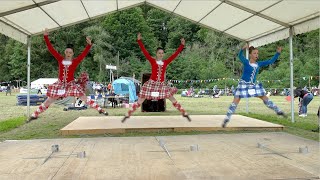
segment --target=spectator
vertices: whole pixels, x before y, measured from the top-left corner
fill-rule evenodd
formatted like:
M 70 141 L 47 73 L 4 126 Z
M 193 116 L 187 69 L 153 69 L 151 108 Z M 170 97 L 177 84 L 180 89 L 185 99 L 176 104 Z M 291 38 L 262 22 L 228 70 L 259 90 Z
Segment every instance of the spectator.
M 107 87 L 107 88 L 110 94 L 112 87 L 112 85 L 110 81 Z
M 115 97 L 116 97 L 116 95 L 114 91 L 112 89 L 109 95 L 111 97 L 109 99 L 112 104 L 112 107 L 115 108 L 118 104 L 118 102 Z
M 305 89 L 298 88 L 294 90 L 294 98 L 299 97 L 299 116 L 302 117 L 306 117 L 307 115 L 307 105 L 312 101 L 313 97 L 312 93 L 308 93 L 310 92 L 303 90 Z
M 100 95 L 102 92 L 102 88 L 101 84 L 97 84 L 96 87 L 97 94 Z
M 6 90 L 6 97 L 9 92 L 11 97 L 11 88 L 10 84 L 8 84 Z

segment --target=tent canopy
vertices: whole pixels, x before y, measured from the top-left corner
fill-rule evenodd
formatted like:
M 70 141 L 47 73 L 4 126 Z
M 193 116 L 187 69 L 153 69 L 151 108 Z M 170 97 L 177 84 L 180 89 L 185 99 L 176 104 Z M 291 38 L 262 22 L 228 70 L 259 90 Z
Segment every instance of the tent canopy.
M 118 78 L 120 79 L 115 80 L 112 84 L 115 94 L 121 95 L 119 94 L 123 94 L 122 95 L 128 94 L 129 96 L 129 102 L 131 103 L 135 102 L 138 98 L 136 94 L 136 88 L 134 82 L 128 79 Z
M 120 79 L 125 79 L 133 81 L 135 84 L 140 84 L 142 83 L 138 80 L 134 78 L 130 77 L 125 77 L 121 76 Z
M 43 87 L 45 85 L 49 85 L 54 83 L 59 80 L 56 78 L 40 78 L 32 82 L 31 83 L 31 88 L 36 88 Z
M 319 28 L 319 19 L 320 0 L 219 0 L 200 0 L 202 1 L 181 0 L 81 0 L 5 0 L 0 2 L 0 32 L 23 43 L 27 43 L 27 37 L 41 34 L 44 28 L 52 30 L 90 20 L 114 12 L 143 4 L 147 4 L 166 11 L 175 14 L 192 21 L 198 24 L 229 35 L 237 39 L 245 41 L 255 46 L 259 46 L 280 40 L 289 37 L 289 28 L 293 27 L 294 34 L 298 34 L 314 30 Z

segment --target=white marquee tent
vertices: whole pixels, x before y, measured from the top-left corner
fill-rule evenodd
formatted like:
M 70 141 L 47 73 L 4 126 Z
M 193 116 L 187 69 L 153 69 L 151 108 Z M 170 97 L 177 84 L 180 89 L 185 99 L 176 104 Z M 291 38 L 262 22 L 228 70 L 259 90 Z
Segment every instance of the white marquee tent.
M 69 26 L 103 16 L 110 13 L 140 5 L 147 4 L 187 19 L 202 26 L 224 33 L 234 38 L 247 42 L 251 45 L 260 46 L 280 40 L 289 38 L 290 48 L 291 88 L 293 92 L 293 65 L 292 36 L 298 34 L 307 32 L 314 30 L 319 29 L 320 0 L 13 0 L 0 0 L 0 33 L 4 34 L 23 43 L 28 44 L 28 84 L 30 84 L 30 43 L 31 37 L 42 33 L 43 29 L 47 27 L 50 31 Z M 293 102 L 292 97 L 291 110 L 292 120 L 294 123 Z M 30 114 L 28 107 L 28 115 Z
M 59 79 L 56 78 L 40 78 L 36 80 L 31 82 L 31 88 L 36 88 L 43 87 L 45 85 L 50 85 L 54 83 Z

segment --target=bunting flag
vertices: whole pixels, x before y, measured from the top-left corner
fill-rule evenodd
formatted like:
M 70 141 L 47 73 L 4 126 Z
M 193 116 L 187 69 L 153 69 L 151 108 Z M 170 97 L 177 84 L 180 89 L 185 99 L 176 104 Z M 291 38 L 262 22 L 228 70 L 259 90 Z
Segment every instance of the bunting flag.
M 240 80 L 241 79 L 227 78 L 216 78 L 218 79 L 214 79 L 198 80 L 168 80 L 169 82 L 174 83 L 209 83 L 222 80 L 230 80 L 239 82 Z M 301 79 L 305 81 L 316 79 L 319 79 L 319 76 L 305 76 L 298 78 L 294 78 L 294 80 L 302 80 Z M 265 82 L 270 83 L 281 82 L 290 81 L 290 79 L 286 78 L 288 79 L 274 80 L 257 80 L 257 82 Z

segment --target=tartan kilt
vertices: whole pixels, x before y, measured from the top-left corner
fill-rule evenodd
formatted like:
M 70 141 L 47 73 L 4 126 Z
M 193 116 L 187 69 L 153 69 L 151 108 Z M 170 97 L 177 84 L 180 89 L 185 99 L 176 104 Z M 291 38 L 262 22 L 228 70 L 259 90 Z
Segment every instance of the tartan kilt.
M 47 95 L 48 97 L 57 98 L 63 98 L 68 96 L 79 97 L 84 96 L 85 94 L 86 89 L 86 85 L 89 79 L 89 77 L 87 73 L 81 73 L 80 77 L 77 80 L 77 84 L 75 81 L 71 81 L 67 83 L 63 83 L 63 82 L 59 80 L 53 84 L 48 86 Z
M 177 92 L 177 88 L 167 86 L 165 82 L 156 81 L 149 79 L 148 81 L 144 83 L 140 91 L 139 96 L 141 98 L 145 98 L 149 100 L 151 99 L 155 100 L 164 99 L 168 98 L 172 96 Z M 151 92 L 158 92 L 159 94 L 159 96 L 158 97 L 152 96 Z
M 234 97 L 239 98 L 245 98 L 254 97 L 265 96 L 266 92 L 261 83 L 257 84 L 249 83 L 244 81 L 240 81 L 235 91 Z

